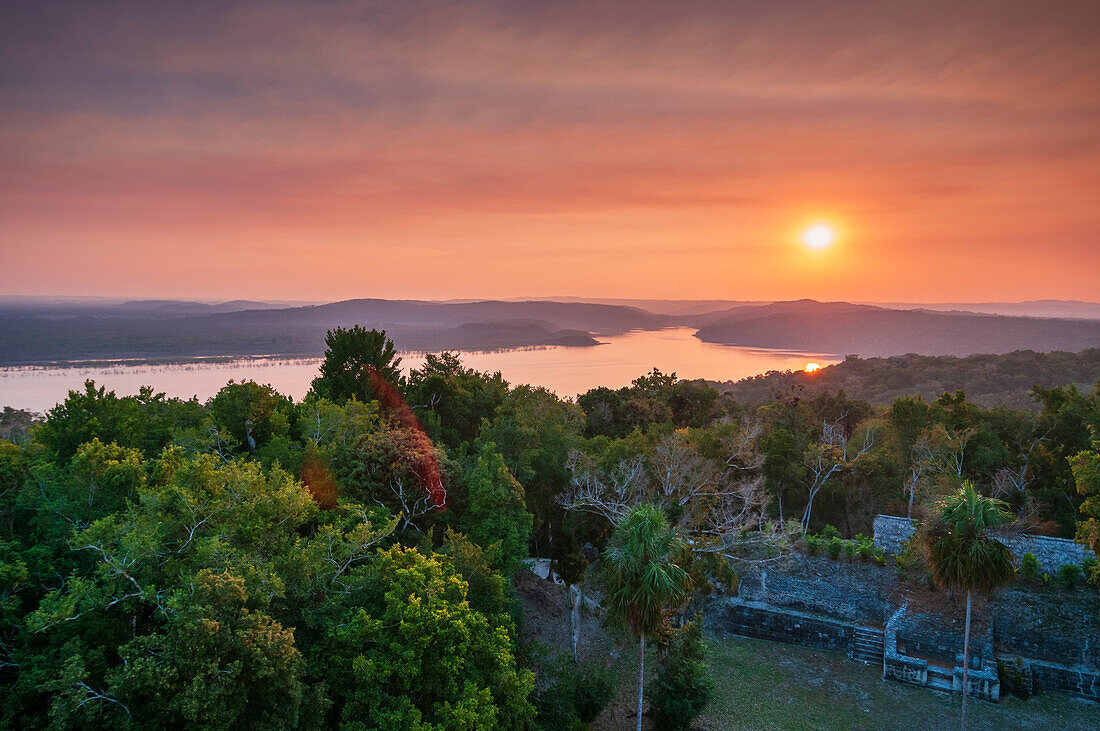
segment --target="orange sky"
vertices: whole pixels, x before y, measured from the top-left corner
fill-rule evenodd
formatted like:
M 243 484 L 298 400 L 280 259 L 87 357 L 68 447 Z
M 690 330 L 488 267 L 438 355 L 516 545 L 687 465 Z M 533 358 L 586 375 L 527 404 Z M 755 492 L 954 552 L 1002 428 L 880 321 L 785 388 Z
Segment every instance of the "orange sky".
M 947 301 L 1100 298 L 1100 2 L 1078 2 L 556 2 L 421 3 L 396 3 L 3 3 L 0 17 L 0 294 L 27 294 L 331 300 L 365 296 L 430 298 L 559 295 L 686 298 Z M 812 252 L 798 242 L 799 230 L 822 219 L 841 232 L 834 247 Z

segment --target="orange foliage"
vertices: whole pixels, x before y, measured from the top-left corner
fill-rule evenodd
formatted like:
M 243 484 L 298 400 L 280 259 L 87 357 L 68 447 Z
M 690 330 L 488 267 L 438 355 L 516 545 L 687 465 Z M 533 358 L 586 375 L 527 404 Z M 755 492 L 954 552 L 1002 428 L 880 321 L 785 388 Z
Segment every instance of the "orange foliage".
M 300 478 L 313 500 L 324 510 L 332 509 L 337 504 L 338 488 L 336 481 L 328 467 L 315 451 L 311 450 L 304 457 L 301 469 Z

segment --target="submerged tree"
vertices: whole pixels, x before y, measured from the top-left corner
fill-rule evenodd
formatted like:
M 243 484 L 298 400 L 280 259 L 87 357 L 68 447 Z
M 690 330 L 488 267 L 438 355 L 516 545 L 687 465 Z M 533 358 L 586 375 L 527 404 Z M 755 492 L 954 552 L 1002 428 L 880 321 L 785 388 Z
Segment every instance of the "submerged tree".
M 1008 548 L 989 534 L 990 529 L 1008 523 L 1012 518 L 1002 501 L 980 495 L 969 481 L 958 492 L 941 500 L 931 519 L 924 527 L 924 540 L 928 550 L 933 578 L 939 584 L 966 591 L 966 616 L 964 633 L 962 726 L 965 730 L 970 659 L 969 650 L 972 597 L 973 592 L 989 593 L 1011 581 L 1014 574 L 1013 558 Z
M 637 730 L 641 729 L 644 695 L 644 661 L 646 638 L 654 635 L 664 621 L 668 611 L 686 600 L 690 586 L 690 576 L 680 563 L 687 553 L 686 544 L 675 530 L 671 529 L 663 513 L 653 506 L 642 506 L 631 511 L 619 524 L 604 555 L 608 581 L 607 605 L 610 612 L 626 624 L 639 638 L 639 671 L 637 701 Z

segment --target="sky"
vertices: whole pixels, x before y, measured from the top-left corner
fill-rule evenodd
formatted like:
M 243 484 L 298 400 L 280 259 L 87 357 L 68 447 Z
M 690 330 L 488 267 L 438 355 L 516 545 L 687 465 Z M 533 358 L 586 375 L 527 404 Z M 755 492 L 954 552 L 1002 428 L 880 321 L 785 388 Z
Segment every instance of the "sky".
M 1100 299 L 1100 2 L 847 1 L 505 2 L 63 2 L 5 0 L 0 9 L 0 294 L 332 300 L 360 297 L 424 298 L 547 296 L 915 301 Z M 802 232 L 816 224 L 830 228 L 836 240 L 820 249 L 804 245 Z

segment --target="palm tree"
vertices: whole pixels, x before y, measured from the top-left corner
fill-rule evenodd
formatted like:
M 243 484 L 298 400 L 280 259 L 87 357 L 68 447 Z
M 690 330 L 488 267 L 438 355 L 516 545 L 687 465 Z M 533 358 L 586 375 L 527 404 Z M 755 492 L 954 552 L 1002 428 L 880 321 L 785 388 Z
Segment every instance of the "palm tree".
M 1014 577 L 1013 556 L 1006 546 L 989 535 L 989 529 L 1008 523 L 1012 519 L 1005 502 L 980 495 L 968 480 L 957 493 L 945 498 L 938 503 L 932 517 L 924 527 L 924 541 L 928 550 L 933 579 L 939 584 L 958 589 L 965 589 L 967 593 L 964 637 L 962 726 L 965 730 L 970 658 L 969 650 L 972 592 L 989 593 L 1006 584 Z
M 690 587 L 689 574 L 678 562 L 689 554 L 686 544 L 675 530 L 671 529 L 664 514 L 654 506 L 641 506 L 628 513 L 620 522 L 604 555 L 609 588 L 606 600 L 609 611 L 623 621 L 639 638 L 640 657 L 638 687 L 637 730 L 641 730 L 644 686 L 644 658 L 646 638 L 655 634 L 669 609 L 686 601 Z

